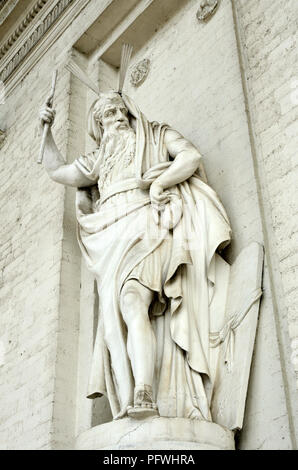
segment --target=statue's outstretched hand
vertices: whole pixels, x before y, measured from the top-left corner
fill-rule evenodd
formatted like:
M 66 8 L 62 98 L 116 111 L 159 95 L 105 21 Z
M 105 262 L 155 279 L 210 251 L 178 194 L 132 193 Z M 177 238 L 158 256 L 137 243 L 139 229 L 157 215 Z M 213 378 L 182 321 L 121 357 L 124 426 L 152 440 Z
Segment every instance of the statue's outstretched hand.
M 55 109 L 54 111 L 49 105 L 48 107 L 48 99 L 45 104 L 41 109 L 39 115 L 41 126 L 43 127 L 46 123 L 51 127 L 54 121 L 56 113 Z

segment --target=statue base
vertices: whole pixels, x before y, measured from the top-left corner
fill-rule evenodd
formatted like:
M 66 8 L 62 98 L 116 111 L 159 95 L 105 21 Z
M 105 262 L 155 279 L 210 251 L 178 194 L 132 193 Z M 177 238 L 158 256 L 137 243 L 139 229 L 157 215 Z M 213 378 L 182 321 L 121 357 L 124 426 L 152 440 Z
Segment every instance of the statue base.
M 77 450 L 235 450 L 234 436 L 233 432 L 217 424 L 205 421 L 191 420 L 183 418 L 148 417 L 149 418 L 139 419 L 126 418 L 94 427 L 83 433 L 77 438 L 76 447 Z

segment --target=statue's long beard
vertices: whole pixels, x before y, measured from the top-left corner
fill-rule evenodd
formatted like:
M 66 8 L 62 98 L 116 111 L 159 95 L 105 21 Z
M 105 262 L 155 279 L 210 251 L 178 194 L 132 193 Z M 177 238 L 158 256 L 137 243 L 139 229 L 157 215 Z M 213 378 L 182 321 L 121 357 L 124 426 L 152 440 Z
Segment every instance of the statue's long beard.
M 104 158 L 110 158 L 116 154 L 118 159 L 125 154 L 134 151 L 136 138 L 133 129 L 129 128 L 130 129 L 124 129 L 112 130 L 104 134 L 102 142 L 102 149 L 104 154 Z
M 100 150 L 101 154 L 101 163 L 99 169 L 99 173 L 100 177 L 99 182 L 99 187 L 102 187 L 109 182 L 110 179 L 116 165 L 119 172 L 130 164 L 134 157 L 135 153 L 136 137 L 133 129 L 129 128 L 129 129 L 114 130 L 104 134 L 102 141 Z

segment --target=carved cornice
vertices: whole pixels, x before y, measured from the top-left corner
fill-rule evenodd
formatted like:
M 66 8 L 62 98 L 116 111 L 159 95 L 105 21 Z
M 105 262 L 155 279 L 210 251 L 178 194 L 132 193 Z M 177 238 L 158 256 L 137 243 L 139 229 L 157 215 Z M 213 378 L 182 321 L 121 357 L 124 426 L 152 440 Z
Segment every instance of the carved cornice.
M 65 46 L 65 51 L 60 54 L 59 57 L 50 58 L 52 66 L 54 66 L 53 62 L 54 60 L 56 69 L 65 59 L 64 52 L 66 55 L 76 41 L 80 38 L 81 34 L 93 24 L 95 18 L 99 17 L 114 0 L 104 0 L 93 2 L 89 0 L 73 0 L 47 31 L 40 39 L 29 53 L 25 55 L 23 59 L 5 81 L 5 98 L 8 99 L 15 89 L 24 78 L 35 66 L 38 62 L 51 48 L 68 28 L 70 24 L 78 23 L 78 29 L 74 31 L 72 43 L 68 40 Z M 26 32 L 11 48 L 0 61 L 0 74 L 23 45 L 31 35 L 47 16 L 50 11 L 55 7 L 60 0 L 49 0 L 41 12 L 28 27 Z M 86 7 L 87 9 L 86 17 L 80 14 Z M 90 9 L 93 15 L 90 15 Z
M 48 1 L 49 0 L 38 0 L 37 2 L 22 21 L 16 28 L 14 32 L 10 36 L 4 43 L 4 44 L 0 46 L 0 59 L 5 55 L 12 46 L 18 39 L 32 21 L 43 7 Z
M 0 71 L 0 79 L 4 82 L 9 78 L 23 60 L 57 20 L 74 0 L 59 0 L 56 4 L 41 21 L 38 22 L 34 30 L 25 40 L 22 45 L 18 48 L 10 59 Z M 31 11 L 22 22 L 17 29 L 9 39 L 5 45 L 0 48 L 0 59 L 5 58 L 6 54 L 12 46 L 17 40 L 20 35 L 48 1 L 49 0 L 39 0 Z
M 0 25 L 3 24 L 7 17 L 8 17 L 20 0 L 0 0 Z

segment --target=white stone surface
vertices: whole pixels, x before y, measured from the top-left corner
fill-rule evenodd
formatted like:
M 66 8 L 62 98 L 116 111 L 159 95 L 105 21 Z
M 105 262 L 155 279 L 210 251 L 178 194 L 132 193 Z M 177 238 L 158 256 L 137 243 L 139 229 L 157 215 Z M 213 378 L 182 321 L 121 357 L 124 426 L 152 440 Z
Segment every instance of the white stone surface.
M 57 147 L 51 129 L 56 112 L 46 103 L 40 111 L 41 124 L 48 129 L 44 150 L 44 165 L 50 177 L 57 183 L 78 187 L 77 197 L 78 241 L 87 264 L 96 279 L 99 296 L 99 318 L 92 363 L 88 397 L 93 398 L 100 395 L 108 396 L 114 420 L 128 415 L 137 418 L 153 415 L 210 419 L 209 403 L 202 379 L 202 373 L 211 377 L 209 358 L 209 304 L 212 297 L 211 282 L 215 285 L 216 250 L 230 241 L 230 225 L 225 211 L 216 194 L 197 174 L 201 157 L 197 149 L 175 130 L 161 124 L 150 124 L 129 96 L 111 91 L 99 96 L 88 113 L 88 131 L 99 147 L 94 152 L 80 157 L 72 164 L 66 164 Z M 77 65 L 73 64 L 71 71 L 86 86 L 98 94 L 97 88 Z M 226 291 L 221 295 L 219 287 L 214 285 L 225 303 Z M 92 201 L 92 195 L 97 191 L 98 197 Z M 159 299 L 153 293 L 159 291 Z
M 278 302 L 281 313 L 286 307 L 290 336 L 292 340 L 298 337 L 298 312 L 297 308 L 298 292 L 296 279 L 297 271 L 297 230 L 298 226 L 297 185 L 298 174 L 297 141 L 298 99 L 297 101 L 298 75 L 294 65 L 297 61 L 297 43 L 298 37 L 295 19 L 298 13 L 298 3 L 292 0 L 288 0 L 282 4 L 276 1 L 270 2 L 265 0 L 260 6 L 256 1 L 250 2 L 240 1 L 238 5 L 241 25 L 253 14 L 256 19 L 245 29 L 241 29 L 247 67 L 246 72 L 249 96 L 258 155 L 258 166 L 262 183 L 262 196 L 268 224 L 268 233 L 276 286 L 281 282 L 281 287 L 277 290 Z
M 296 447 L 298 438 L 297 363 L 292 360 L 291 344 L 295 344 L 298 332 L 297 248 L 297 230 L 298 226 L 297 205 L 297 131 L 298 109 L 297 91 L 298 87 L 297 72 L 297 30 L 296 23 L 298 3 L 294 0 L 287 0 L 281 4 L 277 0 L 259 2 L 254 0 L 248 1 L 234 1 L 237 18 L 243 61 L 243 67 L 254 149 L 256 174 L 263 216 L 265 238 L 265 249 L 268 256 L 274 312 L 274 319 L 278 335 L 279 351 L 283 369 L 288 410 L 291 416 L 290 421 L 292 441 Z
M 79 450 L 186 450 L 234 450 L 234 433 L 216 424 L 203 421 L 191 420 L 180 418 L 148 418 L 139 422 L 128 417 L 117 422 L 107 423 L 93 428 L 85 432 L 79 436 L 76 442 L 76 449 Z
M 268 231 L 267 237 L 271 247 L 271 264 L 265 258 L 264 289 L 243 430 L 240 437 L 240 449 L 291 449 L 295 445 L 291 425 L 295 420 L 296 384 L 284 378 L 289 365 L 292 369 L 287 317 L 293 346 L 297 337 L 295 284 L 297 287 L 295 227 L 296 213 L 295 167 L 296 132 L 295 78 L 296 50 L 295 0 L 283 2 L 262 0 L 238 1 L 244 43 L 249 59 L 244 68 L 252 91 L 250 105 L 255 107 L 255 133 L 261 137 L 256 164 L 252 159 L 230 2 L 223 0 L 217 12 L 206 25 L 199 25 L 196 16 L 198 1 L 179 1 L 177 14 L 168 18 L 167 24 L 153 23 L 157 30 L 134 57 L 136 62 L 144 57 L 150 58 L 152 67 L 147 79 L 137 92 L 127 89 L 150 117 L 166 121 L 178 128 L 206 155 L 205 164 L 210 182 L 220 195 L 232 219 L 235 241 L 229 255 L 231 262 L 249 241 L 256 240 L 263 244 L 263 230 Z M 1 182 L 1 218 L 6 221 L 0 228 L 1 246 L 1 340 L 4 344 L 5 362 L 1 367 L 0 404 L 0 448 L 68 448 L 75 434 L 74 417 L 76 386 L 78 323 L 72 321 L 73 312 L 77 315 L 77 305 L 73 306 L 72 288 L 76 285 L 80 269 L 78 259 L 72 264 L 75 242 L 72 238 L 74 219 L 72 213 L 74 197 L 72 190 L 68 190 L 68 201 L 64 208 L 64 190 L 51 183 L 35 163 L 40 141 L 35 114 L 48 93 L 52 71 L 59 54 L 82 37 L 86 28 L 93 24 L 106 2 L 90 0 L 82 15 L 60 27 L 64 35 L 55 42 L 58 26 L 25 65 L 18 72 L 5 105 L 0 105 L 0 127 L 7 129 L 7 137 L 0 152 Z M 83 131 L 85 127 L 86 96 L 68 74 L 60 75 L 57 85 L 57 115 L 55 134 L 63 151 L 71 161 L 90 144 Z M 76 409 L 81 430 L 91 425 L 92 420 L 101 421 L 100 408 L 92 417 L 80 400 Z M 80 357 L 80 371 L 88 369 L 91 358 L 86 355 Z M 66 307 L 59 327 L 60 297 L 62 290 Z M 135 39 L 144 26 L 141 21 L 134 27 Z M 53 423 L 53 401 L 59 396 L 56 416 Z M 63 285 L 61 279 L 62 257 L 66 270 Z M 194 116 L 191 129 L 185 122 L 188 115 Z M 276 113 L 276 101 L 282 105 L 283 114 Z M 257 192 L 265 194 L 260 207 Z M 56 355 L 60 364 L 59 377 L 56 370 Z M 78 381 L 84 382 L 84 374 L 78 372 Z M 52 430 L 60 430 L 53 441 Z M 286 345 L 281 351 L 278 346 L 283 340 Z M 62 230 L 62 221 L 65 207 L 65 224 Z M 82 307 L 81 324 L 86 312 Z M 287 394 L 292 394 L 292 400 L 286 399 Z M 60 345 L 57 351 L 58 330 Z M 275 231 L 270 229 L 271 219 Z

